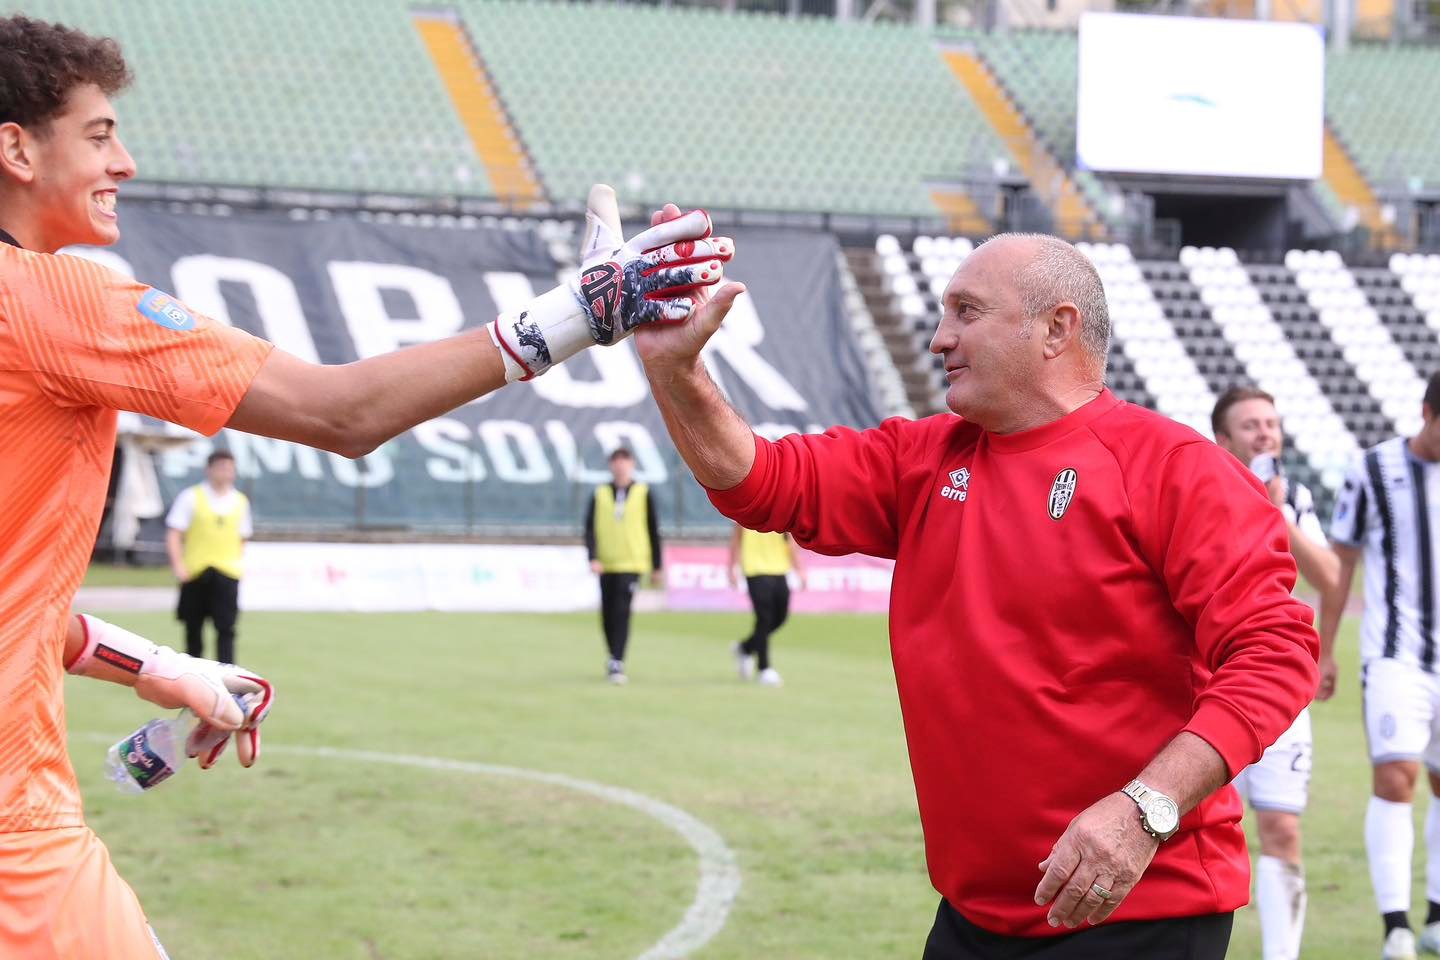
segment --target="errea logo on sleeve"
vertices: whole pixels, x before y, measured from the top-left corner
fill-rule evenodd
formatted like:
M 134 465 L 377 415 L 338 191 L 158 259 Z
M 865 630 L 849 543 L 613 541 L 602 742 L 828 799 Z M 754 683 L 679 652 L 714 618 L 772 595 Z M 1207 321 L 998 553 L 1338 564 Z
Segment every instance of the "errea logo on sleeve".
M 967 468 L 963 467 L 952 471 L 948 475 L 949 484 L 943 487 L 940 492 L 942 497 L 949 500 L 964 502 L 968 497 L 968 483 L 971 475 Z
M 190 331 L 196 327 L 196 318 L 186 307 L 173 297 L 154 289 L 150 289 L 140 298 L 136 308 L 140 314 L 158 325 L 177 331 Z

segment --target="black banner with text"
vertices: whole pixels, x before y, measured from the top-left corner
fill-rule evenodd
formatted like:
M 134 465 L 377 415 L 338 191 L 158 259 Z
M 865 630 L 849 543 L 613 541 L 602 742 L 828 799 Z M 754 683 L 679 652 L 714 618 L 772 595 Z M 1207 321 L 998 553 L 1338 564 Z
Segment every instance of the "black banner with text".
M 258 529 L 385 527 L 473 531 L 576 530 L 592 485 L 607 480 L 606 453 L 621 444 L 635 451 L 638 477 L 654 487 L 664 526 L 673 532 L 723 525 L 669 444 L 631 343 L 592 349 L 532 382 L 516 384 L 416 428 L 360 461 L 232 431 L 162 455 L 159 470 L 165 497 L 198 478 L 213 442 L 235 452 L 242 488 L 251 496 Z M 484 322 L 556 284 L 559 266 L 538 229 L 412 227 L 347 219 L 300 221 L 256 215 L 221 217 L 126 208 L 123 240 L 112 249 L 77 251 L 168 292 L 198 310 L 251 332 L 310 362 L 342 363 L 449 336 Z M 749 287 L 705 352 L 707 365 L 734 405 L 762 435 L 876 424 L 880 416 L 843 310 L 834 238 L 821 232 L 746 229 L 737 232 L 737 259 L 726 273 Z

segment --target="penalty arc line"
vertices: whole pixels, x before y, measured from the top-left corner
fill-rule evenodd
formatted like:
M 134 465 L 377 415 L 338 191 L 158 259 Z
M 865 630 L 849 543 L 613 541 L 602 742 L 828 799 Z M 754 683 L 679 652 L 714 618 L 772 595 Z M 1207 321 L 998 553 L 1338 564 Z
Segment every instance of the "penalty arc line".
M 636 960 L 680 960 L 704 946 L 723 929 L 742 883 L 736 856 L 717 831 L 685 811 L 636 791 L 545 771 L 425 756 L 323 747 L 275 745 L 266 747 L 266 752 L 371 763 L 380 763 L 424 769 L 520 779 L 556 786 L 631 808 L 655 820 L 680 835 L 695 852 L 699 861 L 699 877 L 695 897 L 680 922 Z
M 715 830 L 683 810 L 632 790 L 544 771 L 432 757 L 321 747 L 281 746 L 279 752 L 309 756 L 344 759 L 529 780 L 565 788 L 631 808 L 655 819 L 682 837 L 698 855 L 700 876 L 695 897 L 681 921 L 636 960 L 679 960 L 707 944 L 723 927 L 742 883 L 735 855 Z

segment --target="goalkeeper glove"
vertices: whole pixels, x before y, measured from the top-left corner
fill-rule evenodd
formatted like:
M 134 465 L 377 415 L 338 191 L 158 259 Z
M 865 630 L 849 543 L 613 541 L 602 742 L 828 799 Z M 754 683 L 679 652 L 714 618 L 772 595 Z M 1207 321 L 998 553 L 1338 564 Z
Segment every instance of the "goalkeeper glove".
M 579 274 L 516 311 L 503 313 L 489 328 L 504 360 L 507 382 L 531 379 L 593 344 L 611 345 L 624 339 L 641 323 L 683 323 L 697 307 L 696 293 L 723 280 L 723 264 L 733 256 L 734 244 L 729 238 L 711 237 L 711 221 L 706 211 L 698 210 L 650 228 L 625 242 L 622 236 L 613 188 L 598 184 L 590 190 Z
M 260 755 L 260 727 L 275 699 L 271 683 L 237 666 L 193 657 L 156 644 L 129 631 L 89 615 L 79 615 L 85 632 L 85 646 L 67 671 L 73 675 L 90 677 L 133 687 L 139 697 L 167 709 L 187 708 L 200 720 L 187 739 L 186 756 L 199 758 L 201 768 L 210 768 L 222 753 L 233 732 L 241 765 L 249 768 Z

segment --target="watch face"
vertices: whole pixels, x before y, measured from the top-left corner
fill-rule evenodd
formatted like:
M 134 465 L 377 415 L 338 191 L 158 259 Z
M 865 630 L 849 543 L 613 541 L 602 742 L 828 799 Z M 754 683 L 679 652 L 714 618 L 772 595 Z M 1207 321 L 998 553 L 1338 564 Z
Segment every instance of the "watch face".
M 1158 834 L 1164 835 L 1172 833 L 1179 825 L 1179 814 L 1177 806 L 1168 798 L 1156 798 L 1150 803 L 1146 812 L 1146 818 L 1152 830 Z

